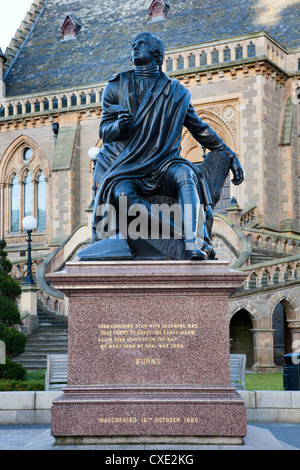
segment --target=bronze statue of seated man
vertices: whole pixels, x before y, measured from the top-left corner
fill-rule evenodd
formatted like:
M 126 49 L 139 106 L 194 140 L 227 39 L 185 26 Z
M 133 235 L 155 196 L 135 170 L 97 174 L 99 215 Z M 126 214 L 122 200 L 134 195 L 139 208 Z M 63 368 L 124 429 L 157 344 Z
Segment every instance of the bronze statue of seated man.
M 211 241 L 212 211 L 212 200 L 206 176 L 200 167 L 182 158 L 180 145 L 183 126 L 187 128 L 194 138 L 204 147 L 218 154 L 224 154 L 229 162 L 225 172 L 225 178 L 230 168 L 233 174 L 233 184 L 240 184 L 243 180 L 243 170 L 235 154 L 222 140 L 209 125 L 203 122 L 193 108 L 189 91 L 176 79 L 170 79 L 161 69 L 164 58 L 164 44 L 159 38 L 149 33 L 141 33 L 134 38 L 132 45 L 132 59 L 134 63 L 134 70 L 120 73 L 108 83 L 103 93 L 103 112 L 99 133 L 103 143 L 98 155 L 94 177 L 98 185 L 93 216 L 93 230 L 91 246 L 79 252 L 79 259 L 107 259 L 105 236 L 103 213 L 99 213 L 99 207 L 104 204 L 110 204 L 120 211 L 120 197 L 127 201 L 127 211 L 132 207 L 139 207 L 145 212 L 144 217 L 157 218 L 163 223 L 169 223 L 173 233 L 181 229 L 185 259 L 214 259 L 215 255 Z M 177 200 L 181 209 L 182 227 L 178 227 L 160 211 L 156 213 L 148 199 L 154 195 L 163 195 Z M 118 256 L 117 241 L 124 239 L 119 223 L 116 227 L 116 236 L 111 238 L 109 249 L 111 257 Z M 134 245 L 130 244 L 129 252 L 134 257 Z

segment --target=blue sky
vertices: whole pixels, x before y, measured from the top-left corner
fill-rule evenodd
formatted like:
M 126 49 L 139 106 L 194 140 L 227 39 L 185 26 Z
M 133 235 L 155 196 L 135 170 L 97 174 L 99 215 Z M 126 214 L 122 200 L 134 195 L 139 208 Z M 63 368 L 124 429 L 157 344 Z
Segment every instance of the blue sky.
M 16 31 L 19 27 L 22 21 L 25 17 L 27 11 L 29 10 L 33 0 L 0 0 L 0 9 L 1 13 L 0 18 L 0 45 L 3 52 L 5 52 L 6 47 L 8 46 L 12 37 L 14 37 Z

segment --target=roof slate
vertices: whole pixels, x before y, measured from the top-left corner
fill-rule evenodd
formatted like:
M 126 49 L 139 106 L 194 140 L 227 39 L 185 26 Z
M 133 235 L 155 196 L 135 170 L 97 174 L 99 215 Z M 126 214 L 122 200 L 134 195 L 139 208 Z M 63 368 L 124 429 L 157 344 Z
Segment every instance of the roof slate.
M 134 36 L 141 31 L 150 31 L 161 37 L 168 49 L 251 33 L 265 31 L 286 48 L 300 46 L 300 1 L 292 0 L 272 0 L 272 10 L 267 0 L 172 0 L 167 20 L 148 24 L 148 10 L 151 0 L 47 0 L 45 6 L 5 76 L 6 92 L 8 97 L 76 87 L 106 81 L 118 72 L 132 67 L 130 59 L 130 44 Z M 64 42 L 60 40 L 60 29 L 68 13 L 75 16 L 82 26 L 76 39 Z

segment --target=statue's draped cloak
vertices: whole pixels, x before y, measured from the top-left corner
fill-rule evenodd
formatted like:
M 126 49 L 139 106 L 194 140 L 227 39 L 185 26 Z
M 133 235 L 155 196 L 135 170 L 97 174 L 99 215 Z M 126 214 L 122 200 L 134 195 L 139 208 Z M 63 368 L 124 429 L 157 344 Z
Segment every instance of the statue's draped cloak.
M 199 118 L 190 102 L 191 98 L 189 91 L 176 80 L 172 80 L 162 72 L 160 72 L 138 106 L 135 93 L 134 75 L 133 70 L 119 74 L 109 82 L 104 91 L 102 104 L 103 112 L 99 134 L 103 144 L 99 152 L 94 176 L 98 186 L 94 210 L 94 229 L 97 222 L 96 212 L 99 204 L 110 202 L 110 192 L 114 184 L 125 179 L 132 179 L 136 181 L 142 195 L 146 196 L 158 193 L 166 170 L 170 164 L 178 162 L 196 168 L 192 163 L 180 156 L 182 129 L 185 125 L 199 143 L 212 150 L 222 150 L 228 148 L 212 129 Z M 134 126 L 129 135 L 121 138 L 118 120 L 118 113 L 122 110 L 128 110 L 134 117 Z M 197 170 L 199 179 L 200 190 L 207 205 L 211 203 L 208 189 L 204 178 L 201 172 Z

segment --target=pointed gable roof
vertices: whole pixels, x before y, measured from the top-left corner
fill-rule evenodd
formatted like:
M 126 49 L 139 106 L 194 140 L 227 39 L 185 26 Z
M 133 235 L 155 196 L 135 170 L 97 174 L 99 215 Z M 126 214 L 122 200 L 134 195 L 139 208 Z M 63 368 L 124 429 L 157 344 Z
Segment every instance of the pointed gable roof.
M 231 0 L 227 3 L 222 0 L 172 0 L 167 20 L 147 23 L 149 3 L 144 0 L 67 0 L 47 0 L 39 12 L 26 38 L 21 45 L 4 78 L 7 97 L 76 87 L 104 82 L 119 72 L 132 67 L 130 56 L 131 41 L 136 34 L 143 31 L 149 31 L 160 36 L 168 50 L 239 35 L 265 31 L 281 44 L 289 49 L 300 45 L 299 26 L 300 2 L 286 6 L 282 3 L 271 22 L 267 14 L 263 15 L 257 0 Z M 74 18 L 80 19 L 80 33 L 75 41 L 61 41 L 61 27 L 66 17 L 66 8 L 70 9 L 69 14 Z
M 81 27 L 81 24 L 78 19 L 74 17 L 75 16 L 71 14 L 67 14 L 61 27 L 62 40 L 63 39 L 65 39 L 71 36 L 72 37 L 76 37 L 78 32 Z
M 166 19 L 169 8 L 170 10 L 170 5 L 168 1 L 160 0 L 152 0 L 151 4 L 149 8 L 149 22 L 155 21 L 159 21 L 165 19 Z

